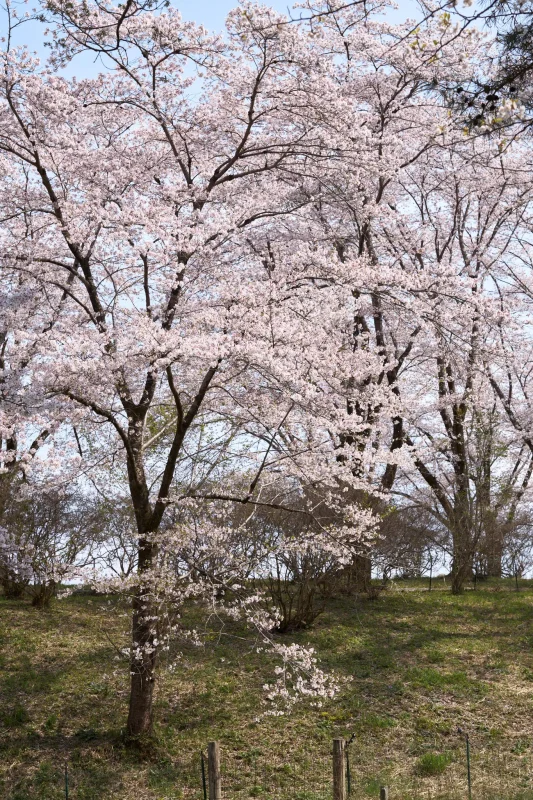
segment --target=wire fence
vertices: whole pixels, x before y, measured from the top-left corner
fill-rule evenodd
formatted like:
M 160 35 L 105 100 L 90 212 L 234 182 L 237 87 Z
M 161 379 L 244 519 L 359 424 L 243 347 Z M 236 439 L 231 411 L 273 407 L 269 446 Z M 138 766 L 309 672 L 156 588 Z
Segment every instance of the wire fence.
M 221 770 L 222 795 L 225 800 L 246 800 L 250 798 L 259 798 L 263 800 L 332 800 L 332 767 L 331 756 L 325 755 L 319 758 L 303 755 L 294 760 L 286 757 L 271 758 L 253 750 L 243 755 L 223 756 Z M 210 800 L 208 795 L 205 800 Z
M 342 742 L 340 771 L 336 767 L 334 749 L 325 747 L 321 755 L 307 753 L 300 743 L 291 742 L 285 752 L 272 753 L 266 748 L 251 748 L 243 752 L 233 751 L 228 747 L 216 748 L 217 756 L 213 759 L 212 743 L 204 750 L 167 763 L 152 774 L 152 787 L 157 797 L 158 780 L 166 793 L 172 786 L 171 796 L 185 800 L 352 800 L 470 800 L 533 800 L 533 747 L 530 740 L 519 740 L 506 750 L 489 742 L 471 744 L 463 734 L 452 743 L 449 750 L 428 750 L 407 755 L 403 761 L 393 752 L 380 751 L 372 759 L 366 747 L 363 757 L 356 741 Z M 84 788 L 84 774 L 79 765 L 65 765 L 64 771 L 56 768 L 50 777 L 57 788 L 48 796 L 72 800 L 88 796 Z M 104 793 L 89 795 L 102 800 L 119 795 Z
M 396 757 L 388 759 L 385 753 L 378 762 L 360 763 L 356 742 L 349 742 L 344 749 L 343 784 L 340 788 L 335 786 L 335 766 L 331 751 L 320 756 L 279 757 L 275 759 L 260 750 L 239 754 L 222 751 L 220 771 L 220 796 L 225 800 L 245 800 L 250 797 L 265 800 L 368 800 L 373 797 L 400 800 L 533 800 L 533 748 L 529 742 L 520 742 L 511 749 L 504 751 L 495 746 L 471 745 L 468 736 L 462 735 L 450 750 L 440 752 L 429 750 L 416 757 L 406 757 L 403 762 Z M 206 777 L 204 800 L 219 800 L 213 793 Z M 205 775 L 209 773 L 207 753 L 202 755 Z
M 530 741 L 519 741 L 504 751 L 500 745 L 491 742 L 471 741 L 463 734 L 458 741 L 451 741 L 448 749 L 433 748 L 407 755 L 403 761 L 393 752 L 388 759 L 386 753 L 375 755 L 372 761 L 362 762 L 357 756 L 357 752 L 348 747 L 347 752 L 350 776 L 347 792 L 348 800 L 367 800 L 380 797 L 380 787 L 388 786 L 388 800 L 490 800 L 533 800 L 533 749 Z
M 439 768 L 443 764 L 441 773 L 435 774 L 424 774 L 424 758 L 419 759 L 422 768 L 412 770 L 410 775 L 398 775 L 395 781 L 393 775 L 390 783 L 395 797 L 401 797 L 405 800 L 483 800 L 533 800 L 533 752 L 529 744 L 524 750 L 502 752 L 496 747 L 471 746 L 468 759 L 467 748 L 454 752 L 438 754 L 434 758 Z

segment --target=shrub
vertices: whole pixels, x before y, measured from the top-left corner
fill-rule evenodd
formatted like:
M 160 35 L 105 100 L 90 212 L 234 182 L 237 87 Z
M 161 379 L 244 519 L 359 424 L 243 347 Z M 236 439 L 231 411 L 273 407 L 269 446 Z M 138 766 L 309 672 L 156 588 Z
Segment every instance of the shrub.
M 22 726 L 29 721 L 29 715 L 25 707 L 19 704 L 10 710 L 5 711 L 2 717 L 2 721 L 5 726 L 11 728 Z
M 433 776 L 442 774 L 450 763 L 452 758 L 450 753 L 443 753 L 439 754 L 433 753 L 426 753 L 418 759 L 417 766 L 417 771 L 420 775 L 427 776 Z

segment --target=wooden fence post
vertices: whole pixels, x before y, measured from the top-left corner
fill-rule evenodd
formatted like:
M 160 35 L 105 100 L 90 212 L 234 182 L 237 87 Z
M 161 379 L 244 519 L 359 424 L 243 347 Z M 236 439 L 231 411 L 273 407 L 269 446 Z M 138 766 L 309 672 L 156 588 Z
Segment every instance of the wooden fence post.
M 333 800 L 346 800 L 346 784 L 345 761 L 345 740 L 341 738 L 333 739 Z
M 218 742 L 208 742 L 208 774 L 209 800 L 221 800 L 222 796 L 221 783 L 220 760 L 220 747 Z
M 380 789 L 380 800 L 389 800 L 389 798 L 388 787 L 384 786 L 383 785 Z

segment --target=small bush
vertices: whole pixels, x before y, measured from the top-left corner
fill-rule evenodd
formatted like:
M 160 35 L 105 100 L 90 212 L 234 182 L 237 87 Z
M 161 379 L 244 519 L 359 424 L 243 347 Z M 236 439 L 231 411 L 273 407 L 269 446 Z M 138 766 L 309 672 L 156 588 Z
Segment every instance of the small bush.
M 18 704 L 12 709 L 5 712 L 2 716 L 2 721 L 5 726 L 10 728 L 22 726 L 29 721 L 29 715 L 24 706 Z
M 442 774 L 451 761 L 451 754 L 447 753 L 435 754 L 437 753 L 426 753 L 418 759 L 417 766 L 417 773 L 423 776 L 434 776 Z
M 47 718 L 44 724 L 45 729 L 48 731 L 53 731 L 57 728 L 58 718 L 56 714 L 52 714 L 47 717 Z

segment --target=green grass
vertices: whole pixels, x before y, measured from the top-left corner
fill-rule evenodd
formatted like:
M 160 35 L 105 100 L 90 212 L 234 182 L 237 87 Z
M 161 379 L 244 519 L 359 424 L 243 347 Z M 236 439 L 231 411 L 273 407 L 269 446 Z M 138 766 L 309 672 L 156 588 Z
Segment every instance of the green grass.
M 185 644 L 174 669 L 161 665 L 156 700 L 156 745 L 151 752 L 138 753 L 123 746 L 123 731 L 128 695 L 127 668 L 117 651 L 127 643 L 128 612 L 117 603 L 105 606 L 100 598 L 76 595 L 57 603 L 50 612 L 35 611 L 27 603 L 0 599 L 0 797 L 4 800 L 58 800 L 64 796 L 64 765 L 68 762 L 71 800 L 202 800 L 200 752 L 211 738 L 221 740 L 226 800 L 270 798 L 274 783 L 284 797 L 303 800 L 329 799 L 331 738 L 353 736 L 350 753 L 352 796 L 358 800 L 379 796 L 379 785 L 389 784 L 391 798 L 453 800 L 466 797 L 465 743 L 457 728 L 470 732 L 474 800 L 533 800 L 533 585 L 523 581 L 518 593 L 511 582 L 488 582 L 458 598 L 444 591 L 441 581 L 430 594 L 426 582 L 400 582 L 373 602 L 352 598 L 331 601 L 311 631 L 279 639 L 314 645 L 324 667 L 347 679 L 339 696 L 318 708 L 304 702 L 286 717 L 263 716 L 263 684 L 272 679 L 273 664 L 235 623 L 228 623 L 222 637 L 204 628 L 206 647 Z
M 428 752 L 421 756 L 420 757 L 417 762 L 417 772 L 423 776 L 432 776 L 441 775 L 452 760 L 451 754 L 447 753 L 436 753 Z

